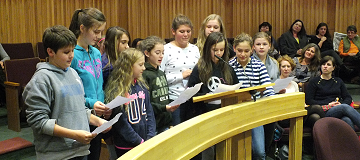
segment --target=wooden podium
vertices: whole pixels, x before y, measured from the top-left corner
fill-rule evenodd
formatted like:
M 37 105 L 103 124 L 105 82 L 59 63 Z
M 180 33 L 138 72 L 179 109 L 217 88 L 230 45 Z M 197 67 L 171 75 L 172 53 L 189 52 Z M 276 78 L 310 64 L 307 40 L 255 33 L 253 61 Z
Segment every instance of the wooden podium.
M 216 145 L 217 159 L 222 160 L 244 159 L 251 160 L 251 129 L 259 126 L 286 119 L 290 119 L 289 155 L 289 159 L 301 159 L 302 151 L 303 117 L 307 112 L 304 107 L 305 101 L 305 94 L 298 92 L 271 96 L 252 101 L 249 91 L 253 90 L 260 91 L 264 91 L 266 87 L 274 85 L 274 84 L 265 85 L 208 95 L 193 97 L 194 102 L 204 101 L 206 102 L 221 99 L 222 108 L 200 115 L 182 123 L 154 137 L 131 150 L 120 158 L 120 160 L 135 159 L 158 159 L 162 160 L 173 159 L 189 159 L 211 146 Z

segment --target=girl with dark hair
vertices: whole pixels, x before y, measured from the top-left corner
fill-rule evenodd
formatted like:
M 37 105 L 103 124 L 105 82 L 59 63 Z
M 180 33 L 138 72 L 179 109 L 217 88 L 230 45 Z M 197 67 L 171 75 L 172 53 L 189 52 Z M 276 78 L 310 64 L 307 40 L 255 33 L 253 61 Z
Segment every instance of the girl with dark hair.
M 106 19 L 102 12 L 95 8 L 88 8 L 84 9 L 79 9 L 74 12 L 71 23 L 69 28 L 75 35 L 77 39 L 77 44 L 74 50 L 74 57 L 72 61 L 71 66 L 79 75 L 82 80 L 84 86 L 85 96 L 85 103 L 86 107 L 90 108 L 95 110 L 97 116 L 104 116 L 104 118 L 108 118 L 111 114 L 111 110 L 107 111 L 108 109 L 103 102 L 104 102 L 103 82 L 103 78 L 101 60 L 101 54 L 99 50 L 93 47 L 98 41 L 101 37 L 101 33 L 105 30 L 106 23 Z M 91 141 L 90 152 L 91 152 L 87 159 L 93 159 L 98 160 L 100 156 L 101 144 L 101 136 L 98 136 Z M 90 126 L 90 130 L 92 131 L 97 127 L 93 126 Z
M 192 87 L 199 83 L 203 83 L 199 91 L 196 96 L 202 95 L 209 94 L 216 90 L 217 86 L 221 84 L 233 85 L 238 83 L 237 77 L 232 67 L 228 65 L 227 61 L 229 60 L 229 51 L 227 45 L 227 40 L 224 35 L 220 32 L 214 32 L 209 34 L 204 43 L 202 54 L 197 64 L 194 68 L 189 78 L 188 87 Z M 221 107 L 220 101 L 215 101 L 207 103 L 200 102 L 193 104 L 188 105 L 186 109 L 186 119 L 189 119 L 201 114 L 217 109 Z M 215 155 L 214 147 L 211 147 L 202 152 L 202 159 L 214 159 Z M 222 58 L 220 59 L 216 57 Z
M 308 44 L 308 39 L 306 33 L 305 27 L 302 21 L 298 19 L 296 20 L 295 20 L 288 31 L 281 35 L 279 42 L 280 54 L 283 55 L 287 55 L 293 58 L 294 57 L 300 55 L 303 47 Z
M 108 77 L 113 68 L 112 64 L 114 64 L 116 60 L 117 54 L 119 54 L 126 49 L 129 48 L 130 36 L 129 32 L 126 30 L 120 27 L 116 26 L 109 28 L 108 29 L 106 33 L 104 45 L 105 45 L 105 52 L 101 57 L 103 75 L 104 83 L 103 87 L 104 86 L 106 85 Z

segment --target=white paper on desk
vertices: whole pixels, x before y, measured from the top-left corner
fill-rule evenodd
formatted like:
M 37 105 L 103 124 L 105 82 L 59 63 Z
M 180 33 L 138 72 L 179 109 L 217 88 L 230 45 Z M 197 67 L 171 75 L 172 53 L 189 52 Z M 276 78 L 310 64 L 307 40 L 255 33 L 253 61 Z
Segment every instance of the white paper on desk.
M 288 77 L 284 79 L 280 79 L 280 78 L 278 79 L 274 82 L 275 84 L 273 87 L 275 93 L 278 93 L 280 90 L 285 89 L 294 78 L 295 77 Z
M 220 84 L 222 83 L 220 83 L 213 93 L 217 93 L 229 91 L 235 90 L 239 89 L 242 85 L 242 82 L 240 82 L 240 83 L 232 85 Z
M 102 125 L 96 128 L 92 133 L 94 133 L 98 134 L 102 132 L 113 125 L 113 124 L 117 122 L 119 118 L 122 114 L 123 113 L 118 113 L 114 118 L 107 122 L 102 124 Z
M 134 99 L 122 97 L 121 96 L 117 96 L 117 97 L 107 104 L 105 106 L 109 108 L 110 109 L 116 108 L 117 107 L 130 101 Z
M 189 87 L 181 93 L 180 94 L 178 98 L 169 104 L 167 105 L 172 106 L 173 106 L 181 104 L 185 102 L 189 99 L 199 91 L 201 86 L 204 83 L 199 83 L 197 84 L 193 87 Z

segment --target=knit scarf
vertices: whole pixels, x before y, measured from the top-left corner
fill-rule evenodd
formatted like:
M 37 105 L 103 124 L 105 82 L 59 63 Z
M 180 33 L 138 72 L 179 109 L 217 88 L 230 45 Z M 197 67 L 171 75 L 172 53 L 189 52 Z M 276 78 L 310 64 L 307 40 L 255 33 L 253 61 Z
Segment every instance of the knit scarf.
M 347 36 L 343 38 L 343 45 L 344 43 L 343 48 L 343 52 L 346 53 L 349 51 L 351 45 L 350 40 Z M 360 40 L 359 36 L 355 36 L 352 40 L 354 44 L 358 47 L 359 50 L 360 48 Z

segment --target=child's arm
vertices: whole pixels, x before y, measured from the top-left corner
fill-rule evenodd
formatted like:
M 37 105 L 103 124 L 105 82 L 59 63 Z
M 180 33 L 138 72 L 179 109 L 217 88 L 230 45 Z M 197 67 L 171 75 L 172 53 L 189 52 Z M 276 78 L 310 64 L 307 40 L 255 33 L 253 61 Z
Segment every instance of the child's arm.
M 83 130 L 73 130 L 66 128 L 63 127 L 56 124 L 55 123 L 53 134 L 54 136 L 61 137 L 70 138 L 75 140 L 81 143 L 85 144 L 89 144 L 91 140 L 95 137 L 96 137 L 97 134 L 93 134 L 87 131 Z
M 96 126 L 100 126 L 104 123 L 107 122 L 107 121 L 92 114 L 90 116 L 90 122 L 88 122 L 92 125 Z M 112 128 L 110 126 L 110 128 L 108 130 Z

